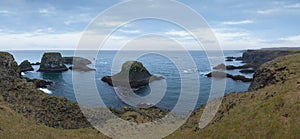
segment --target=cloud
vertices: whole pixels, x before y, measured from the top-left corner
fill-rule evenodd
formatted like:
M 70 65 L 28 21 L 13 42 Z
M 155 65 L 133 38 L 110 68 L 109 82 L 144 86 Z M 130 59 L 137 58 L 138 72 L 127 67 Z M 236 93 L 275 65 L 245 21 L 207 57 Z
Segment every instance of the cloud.
M 142 32 L 139 30 L 128 30 L 120 29 L 117 31 L 119 31 L 123 33 L 132 34 L 137 34 Z
M 295 35 L 297 36 L 293 36 L 282 38 L 280 38 L 280 40 L 285 41 L 287 41 L 295 43 L 299 43 L 300 41 L 300 35 Z
M 173 36 L 186 37 L 191 35 L 185 31 L 180 31 L 172 30 L 164 33 L 167 35 Z
M 261 14 L 268 15 L 276 12 L 280 10 L 278 9 L 269 9 L 265 10 L 259 10 L 255 13 Z
M 46 15 L 52 15 L 56 14 L 56 8 L 52 6 L 48 6 L 47 8 L 42 8 L 38 9 L 38 13 L 44 15 L 48 16 Z
M 300 3 L 296 3 L 294 4 L 283 6 L 286 8 L 300 8 Z
M 246 24 L 250 24 L 255 22 L 251 20 L 243 20 L 241 21 L 231 21 L 223 22 L 223 24 L 228 25 L 235 25 Z
M 13 14 L 15 13 L 7 10 L 0 10 L 0 16 L 1 14 L 4 15 L 8 15 Z

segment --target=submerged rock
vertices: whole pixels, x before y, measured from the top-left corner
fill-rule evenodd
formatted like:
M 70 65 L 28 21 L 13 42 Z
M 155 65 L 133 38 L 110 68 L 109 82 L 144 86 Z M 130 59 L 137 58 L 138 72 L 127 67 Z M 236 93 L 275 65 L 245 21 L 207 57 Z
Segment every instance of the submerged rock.
M 122 65 L 122 69 L 121 72 L 112 76 L 105 76 L 101 79 L 102 81 L 107 83 L 111 86 L 117 86 L 130 87 L 128 86 L 129 84 L 131 88 L 137 88 L 148 85 L 152 81 L 164 79 L 163 77 L 158 77 L 151 74 L 149 72 L 143 65 L 141 62 L 135 61 L 127 61 Z
M 43 72 L 58 72 L 67 71 L 68 69 L 64 64 L 63 59 L 60 53 L 44 53 L 44 54 L 42 58 L 40 67 L 38 71 Z
M 43 80 L 37 79 L 23 78 L 27 80 L 27 82 L 31 82 L 35 84 L 36 88 L 47 88 L 48 85 L 52 85 L 54 83 L 52 82 Z
M 19 66 L 20 70 L 20 72 L 33 71 L 34 70 L 29 61 L 27 60 L 23 61 Z

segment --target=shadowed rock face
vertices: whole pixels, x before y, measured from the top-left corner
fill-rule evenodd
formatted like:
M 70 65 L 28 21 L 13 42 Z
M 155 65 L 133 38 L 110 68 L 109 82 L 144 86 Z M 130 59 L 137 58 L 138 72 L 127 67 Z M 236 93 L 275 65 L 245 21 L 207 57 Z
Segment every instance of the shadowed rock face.
M 14 60 L 13 56 L 10 54 L 6 52 L 0 52 L 0 80 L 3 81 L 10 81 L 12 79 L 21 77 L 20 76 L 20 70 L 17 63 Z
M 253 65 L 255 69 L 259 67 L 261 65 L 267 62 L 275 59 L 279 57 L 288 55 L 293 54 L 299 53 L 300 51 L 298 50 L 246 50 L 248 51 L 244 52 L 242 58 L 244 63 L 249 63 L 253 64 Z
M 40 67 L 38 71 L 43 72 L 58 72 L 67 71 L 68 69 L 64 64 L 63 59 L 60 53 L 45 53 L 42 58 Z
M 115 75 L 111 76 L 104 76 L 101 80 L 107 83 L 112 86 L 121 86 L 128 87 L 129 84 L 131 88 L 136 88 L 148 85 L 151 82 L 157 80 L 163 79 L 163 77 L 158 77 L 151 74 L 149 72 L 143 65 L 141 62 L 135 61 L 127 61 L 122 65 L 122 69 L 121 72 Z
M 66 99 L 50 96 L 36 89 L 38 87 L 42 87 L 50 84 L 50 82 L 43 81 L 39 80 L 31 80 L 29 83 L 27 79 L 22 79 L 20 76 L 20 70 L 12 55 L 8 53 L 4 52 L 0 52 L 0 96 L 1 98 L 0 103 L 5 105 L 27 118 L 35 119 L 36 123 L 45 125 L 50 127 L 70 129 L 79 128 L 91 127 L 90 123 L 86 119 L 77 104 Z
M 20 72 L 33 71 L 34 70 L 32 66 L 31 67 L 31 63 L 27 60 L 23 61 L 19 66 L 20 70 Z

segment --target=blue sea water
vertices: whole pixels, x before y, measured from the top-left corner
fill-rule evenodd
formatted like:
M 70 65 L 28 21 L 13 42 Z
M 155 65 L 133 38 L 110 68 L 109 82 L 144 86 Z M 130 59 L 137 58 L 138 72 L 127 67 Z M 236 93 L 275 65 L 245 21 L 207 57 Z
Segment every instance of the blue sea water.
M 189 87 L 194 88 L 193 83 L 195 80 L 195 73 L 199 73 L 200 83 L 200 92 L 191 92 L 183 94 L 192 98 L 199 95 L 196 108 L 207 103 L 209 94 L 211 89 L 211 79 L 204 76 L 211 71 L 211 67 L 221 63 L 218 62 L 219 58 L 217 56 L 215 62 L 210 66 L 209 61 L 204 51 L 188 51 L 196 64 L 197 68 L 195 69 L 188 67 L 184 67 L 183 75 L 180 75 L 176 65 L 169 59 L 163 56 L 156 54 L 148 54 L 138 58 L 151 73 L 163 76 L 167 85 L 166 92 L 161 100 L 156 105 L 157 107 L 171 109 L 175 106 L 180 95 L 181 85 L 181 78 L 187 78 L 191 84 Z M 112 64 L 117 51 L 100 51 L 96 57 L 85 57 L 94 62 L 90 66 L 96 68 L 96 71 L 87 72 L 73 71 L 70 70 L 66 72 L 58 73 L 47 73 L 37 72 L 39 66 L 33 66 L 36 71 L 24 72 L 23 76 L 31 78 L 36 78 L 51 81 L 55 83 L 47 88 L 53 93 L 49 95 L 63 97 L 76 102 L 76 97 L 74 93 L 72 78 L 72 72 L 79 72 L 83 82 L 88 78 L 91 78 L 91 75 L 95 75 L 94 80 L 95 78 L 98 91 L 94 93 L 99 93 L 106 106 L 114 107 L 117 108 L 123 106 L 128 106 L 116 93 L 115 88 L 112 87 L 101 81 L 102 77 L 119 71 L 123 62 L 129 59 L 125 58 L 117 62 L 120 63 L 118 68 L 112 68 Z M 44 52 L 54 52 L 52 51 L 10 51 L 14 56 L 19 65 L 24 60 L 28 60 L 33 63 L 35 62 L 39 62 Z M 226 86 L 225 93 L 239 92 L 247 90 L 250 84 L 239 81 L 234 81 L 230 79 L 226 79 Z M 95 95 L 91 94 L 82 94 L 80 99 L 85 100 L 85 105 L 98 106 L 98 103 L 94 101 Z M 147 96 L 151 91 L 151 87 L 144 87 L 134 91 L 136 91 L 140 96 Z M 242 55 L 242 51 L 224 51 L 224 56 L 233 56 L 237 57 Z M 73 56 L 75 51 L 67 50 L 54 51 L 59 52 L 64 56 Z M 160 81 L 151 82 L 152 90 L 161 88 L 162 82 Z M 252 74 L 245 74 L 239 73 L 239 70 L 226 71 L 234 75 L 240 74 L 248 77 L 252 77 Z M 175 53 L 173 58 L 181 60 L 180 52 L 173 51 L 169 53 Z M 226 62 L 226 64 L 237 65 L 242 65 L 241 61 L 234 61 L 230 62 Z M 85 88 L 89 93 L 91 88 L 87 85 L 84 85 Z M 84 51 L 87 53 L 92 53 L 92 51 Z M 130 51 L 127 53 L 135 53 L 134 51 Z M 131 97 L 124 94 L 124 97 Z M 188 61 L 180 61 L 184 63 Z M 96 72 L 93 74 L 90 72 Z

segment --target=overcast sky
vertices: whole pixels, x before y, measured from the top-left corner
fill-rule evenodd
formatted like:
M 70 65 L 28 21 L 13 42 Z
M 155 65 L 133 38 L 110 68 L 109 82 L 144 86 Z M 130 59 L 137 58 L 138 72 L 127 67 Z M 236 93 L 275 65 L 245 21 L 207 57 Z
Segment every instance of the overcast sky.
M 118 0 L 51 0 L 47 1 L 31 0 L 0 0 L 0 48 L 4 50 L 54 50 L 63 49 L 72 50 L 76 48 L 82 34 L 92 20 L 98 15 L 106 9 L 122 1 Z M 249 1 L 241 0 L 180 0 L 180 1 L 198 12 L 207 22 L 215 34 L 220 44 L 223 49 L 244 49 L 270 47 L 293 47 L 300 46 L 300 0 L 284 0 L 280 1 L 266 0 L 253 0 Z M 178 38 L 182 41 L 188 43 L 189 41 L 189 34 L 183 30 L 173 25 L 154 20 L 142 20 L 130 24 L 120 28 L 113 36 L 113 42 L 125 41 L 129 38 L 149 33 L 156 34 Z M 111 45 L 108 49 L 116 49 L 115 43 Z M 137 10 L 144 7 L 135 7 L 127 10 Z M 148 45 L 147 40 L 140 42 Z M 104 24 L 101 28 L 108 28 Z M 193 49 L 193 46 L 189 46 L 188 49 Z M 159 5 L 162 6 L 168 7 L 168 5 Z

